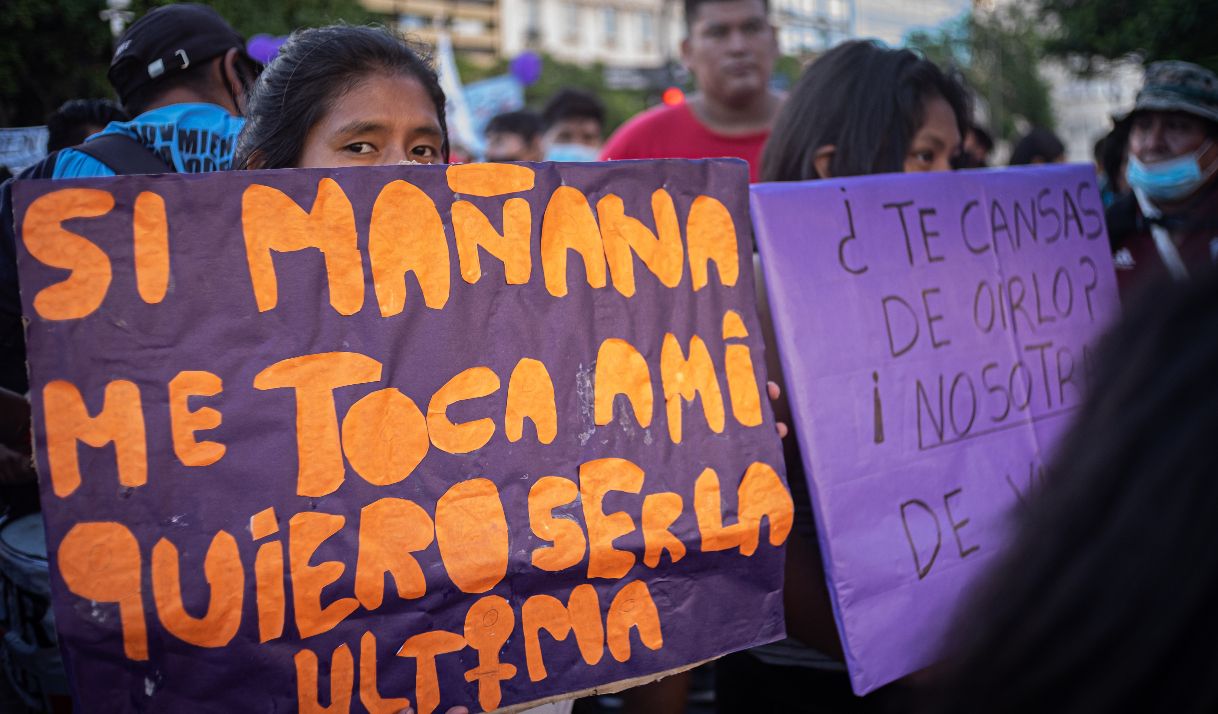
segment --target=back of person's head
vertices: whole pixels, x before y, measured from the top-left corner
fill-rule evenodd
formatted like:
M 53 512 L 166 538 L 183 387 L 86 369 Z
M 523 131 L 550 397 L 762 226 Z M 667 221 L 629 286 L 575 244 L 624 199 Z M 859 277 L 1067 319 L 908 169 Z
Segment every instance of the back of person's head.
M 1128 150 L 1129 122 L 1127 118 L 1116 123 L 1111 131 L 1097 142 L 1095 148 L 1095 156 L 1108 185 L 1113 188 L 1124 185 L 1125 166 Z
M 822 178 L 813 164 L 819 148 L 834 147 L 829 174 L 835 177 L 902 171 L 912 140 L 926 118 L 926 101 L 938 97 L 946 101 L 954 113 L 959 136 L 964 137 L 969 115 L 967 94 L 961 84 L 933 63 L 907 49 L 888 49 L 871 40 L 853 40 L 837 45 L 806 68 L 792 90 L 780 112 L 762 156 L 762 181 L 786 181 Z M 953 153 L 958 147 L 948 147 Z
M 1018 141 L 1012 152 L 1009 163 L 1010 166 L 1058 162 L 1064 159 L 1065 147 L 1061 140 L 1051 131 L 1042 127 L 1036 127 Z
M 541 138 L 542 128 L 542 117 L 529 109 L 498 114 L 488 122 L 484 131 L 486 138 L 485 157 L 487 161 L 495 162 L 510 161 L 541 161 L 544 157 Z
M 208 101 L 224 93 L 231 95 L 234 105 L 238 104 L 236 94 L 242 93 L 258 74 L 261 66 L 246 53 L 244 39 L 213 8 L 192 3 L 178 3 L 154 8 L 130 26 L 120 38 L 109 68 L 108 77 L 123 106 L 132 117 L 140 114 L 157 104 L 170 90 L 179 89 L 196 97 L 195 101 Z M 233 71 L 240 86 L 221 86 L 227 83 L 223 73 L 216 70 L 214 60 L 226 57 L 230 50 L 234 50 Z
M 1060 444 L 1042 486 L 1015 512 L 1013 542 L 992 564 L 991 576 L 974 592 L 949 636 L 951 654 L 928 711 L 955 714 L 969 713 L 1158 711 L 1176 714 L 1218 711 L 1218 683 L 1211 654 L 1218 622 L 1218 451 L 1213 444 L 1218 425 L 1218 276 L 1212 274 L 1189 284 L 1163 284 L 1135 301 L 1100 350 L 1084 403 Z
M 295 31 L 288 39 L 258 80 L 250 94 L 247 122 L 239 137 L 234 164 L 238 168 L 285 168 L 297 166 L 309 132 L 347 92 L 365 79 L 376 76 L 405 76 L 417 80 L 432 101 L 441 131 L 440 152 L 444 162 L 449 160 L 449 147 L 445 111 L 445 96 L 434 70 L 421 49 L 416 49 L 399 36 L 382 27 L 350 26 L 341 24 Z
M 968 134 L 976 144 L 987 152 L 993 151 L 994 147 L 994 141 L 992 136 L 989 131 L 979 124 L 975 123 L 971 123 L 968 128 Z
M 687 29 L 692 26 L 695 21 L 698 11 L 703 5 L 716 2 L 739 2 L 743 0 L 683 0 L 683 4 L 684 16 Z M 760 0 L 763 7 L 768 15 L 770 5 L 769 0 Z
M 487 124 L 484 131 L 485 135 L 500 134 L 510 134 L 519 136 L 525 143 L 530 143 L 536 140 L 542 131 L 543 124 L 541 116 L 530 110 L 519 110 L 497 114 Z
M 548 131 L 559 122 L 570 120 L 593 120 L 603 128 L 605 115 L 604 105 L 598 97 L 591 93 L 583 90 L 571 88 L 563 88 L 554 94 L 546 104 L 542 113 L 542 123 L 544 131 Z
M 64 103 L 47 118 L 48 136 L 47 152 L 55 151 L 78 145 L 88 137 L 104 128 L 112 121 L 126 121 L 129 117 L 117 103 L 109 99 L 73 99 Z

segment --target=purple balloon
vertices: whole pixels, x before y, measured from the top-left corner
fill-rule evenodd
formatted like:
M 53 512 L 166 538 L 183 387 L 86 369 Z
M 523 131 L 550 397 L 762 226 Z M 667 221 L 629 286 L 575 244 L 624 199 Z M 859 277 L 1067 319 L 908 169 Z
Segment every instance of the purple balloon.
M 543 65 L 542 59 L 536 52 L 526 51 L 518 55 L 509 62 L 509 73 L 523 84 L 527 86 L 537 81 L 541 76 Z
M 286 40 L 286 36 L 278 37 L 263 33 L 259 33 L 251 37 L 247 44 L 247 53 L 255 60 L 262 63 L 268 63 L 276 57 L 280 48 Z

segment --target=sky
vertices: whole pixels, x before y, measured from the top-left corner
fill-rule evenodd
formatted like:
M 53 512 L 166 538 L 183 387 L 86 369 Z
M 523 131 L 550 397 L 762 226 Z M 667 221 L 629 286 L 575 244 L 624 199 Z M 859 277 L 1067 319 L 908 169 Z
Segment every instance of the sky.
M 911 30 L 934 27 L 965 12 L 970 6 L 969 0 L 855 0 L 856 18 L 856 37 L 876 37 L 891 45 L 899 45 L 904 36 Z

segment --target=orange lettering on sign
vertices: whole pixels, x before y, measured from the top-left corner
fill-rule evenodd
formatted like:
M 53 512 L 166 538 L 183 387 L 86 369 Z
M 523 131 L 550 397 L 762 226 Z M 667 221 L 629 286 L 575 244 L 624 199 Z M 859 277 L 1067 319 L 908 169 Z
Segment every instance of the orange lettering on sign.
M 646 428 L 650 426 L 653 414 L 653 390 L 648 364 L 636 348 L 627 341 L 617 338 L 608 338 L 602 342 L 598 350 L 594 380 L 594 422 L 598 427 L 612 423 L 614 402 L 618 395 L 625 395 L 640 426 Z
M 138 293 L 147 304 L 160 304 L 167 292 L 170 274 L 170 258 L 168 242 L 168 224 L 164 199 L 158 194 L 144 190 L 136 198 L 133 211 L 134 261 Z
M 663 640 L 658 612 L 646 583 L 642 581 L 632 581 L 623 587 L 614 597 L 610 606 L 606 624 L 607 642 L 611 655 L 619 662 L 626 662 L 631 657 L 630 628 L 637 629 L 641 643 L 653 651 L 662 648 Z
M 417 561 L 411 554 L 427 549 L 434 540 L 434 528 L 432 520 L 423 508 L 408 500 L 396 498 L 383 498 L 360 509 L 359 546 L 355 577 L 355 593 L 361 605 L 371 612 L 382 605 L 386 573 L 392 575 L 399 597 L 403 599 L 421 598 L 426 593 L 426 579 Z
M 625 215 L 623 200 L 615 194 L 608 194 L 597 202 L 597 211 L 606 258 L 614 286 L 623 296 L 631 297 L 636 293 L 632 250 L 664 286 L 672 288 L 679 284 L 683 270 L 684 250 L 674 202 L 667 191 L 661 187 L 652 194 L 651 202 L 656 228 L 655 234 L 638 219 Z
M 259 642 L 265 642 L 280 637 L 283 631 L 285 616 L 284 559 L 282 543 L 276 541 L 262 544 L 256 553 L 255 567 L 256 596 L 259 626 Z M 279 532 L 279 525 L 273 508 L 267 508 L 251 517 L 250 531 L 253 539 L 258 540 Z
M 769 465 L 759 462 L 755 462 L 748 467 L 738 489 L 738 523 L 724 526 L 722 520 L 722 504 L 719 478 L 712 468 L 705 469 L 695 482 L 695 509 L 704 552 L 727 550 L 738 547 L 742 555 L 751 556 L 759 545 L 761 520 L 765 517 L 769 522 L 769 542 L 776 547 L 785 542 L 793 523 L 793 500 L 781 478 Z
M 434 309 L 442 309 L 448 301 L 450 290 L 450 255 L 443 222 L 432 199 L 415 185 L 399 180 L 386 184 L 374 203 L 369 230 L 369 254 L 374 284 L 381 315 L 387 317 L 399 314 L 404 309 L 406 297 L 405 273 L 413 273 L 418 282 L 425 306 Z
M 129 529 L 121 524 L 113 522 L 85 522 L 74 524 L 60 543 L 57 553 L 58 571 L 69 591 L 84 599 L 101 603 L 116 603 L 118 607 L 125 655 L 129 660 L 148 661 L 147 629 L 141 591 L 141 556 L 138 543 Z
M 721 285 L 730 287 L 736 284 L 739 274 L 739 262 L 736 231 L 729 211 L 721 202 L 708 196 L 698 196 L 692 203 L 687 220 L 686 230 L 692 287 L 696 292 L 708 284 L 708 264 L 714 261 Z
M 434 393 L 428 407 L 427 426 L 431 441 L 440 450 L 453 454 L 469 453 L 482 447 L 489 441 L 495 430 L 494 423 L 489 417 L 459 424 L 452 423 L 447 416 L 447 409 L 456 402 L 489 396 L 500 389 L 500 380 L 492 370 L 482 365 L 464 370 L 452 378 Z
M 253 386 L 260 390 L 293 388 L 296 395 L 296 429 L 298 452 L 298 471 L 297 494 L 306 497 L 322 497 L 338 489 L 345 476 L 333 390 L 340 387 L 379 381 L 381 377 L 381 363 L 362 354 L 350 352 L 332 352 L 307 355 L 282 360 L 264 369 L 255 376 Z
M 66 498 L 76 491 L 82 480 L 79 463 L 77 442 L 81 441 L 97 449 L 113 442 L 117 462 L 118 480 L 122 486 L 134 488 L 147 482 L 147 449 L 144 420 L 139 389 L 134 383 L 126 380 L 114 380 L 105 387 L 103 407 L 95 417 L 90 416 L 80 391 L 71 382 L 55 380 L 46 384 L 43 391 L 47 456 L 53 493 L 60 498 Z
M 319 250 L 324 257 L 331 307 L 341 315 L 352 315 L 359 311 L 364 301 L 364 281 L 362 257 L 358 246 L 354 212 L 349 200 L 338 183 L 327 177 L 319 181 L 313 207 L 307 212 L 292 198 L 276 188 L 258 184 L 248 186 L 242 196 L 242 222 L 251 283 L 258 310 L 263 313 L 277 307 L 278 287 L 272 252 L 293 252 L 311 248 Z
M 651 494 L 644 498 L 642 510 L 642 528 L 645 546 L 644 562 L 648 567 L 655 568 L 659 565 L 662 552 L 668 550 L 672 563 L 678 562 L 686 553 L 685 545 L 669 529 L 681 514 L 683 509 L 683 502 L 680 495 L 668 492 Z
M 377 663 L 376 640 L 372 632 L 365 632 L 361 638 L 360 661 L 360 685 L 359 689 L 360 701 L 370 714 L 398 714 L 410 707 L 410 700 L 406 698 L 382 698 L 379 692 L 377 684 Z
M 318 687 L 319 673 L 319 664 L 317 655 L 309 650 L 300 650 L 294 657 L 297 680 L 298 714 L 345 714 L 350 711 L 351 698 L 354 681 L 354 663 L 350 647 L 346 644 L 342 644 L 333 651 L 331 658 L 329 705 L 321 706 Z
M 624 577 L 634 565 L 636 558 L 632 552 L 613 548 L 613 540 L 635 530 L 635 524 L 632 518 L 624 512 L 604 513 L 603 508 L 604 497 L 610 491 L 620 491 L 630 493 L 639 493 L 644 483 L 644 473 L 638 466 L 627 460 L 618 458 L 603 458 L 581 464 L 579 475 L 581 501 L 588 530 L 589 550 L 588 576 L 614 579 Z
M 466 647 L 466 640 L 460 635 L 445 631 L 431 631 L 411 636 L 396 654 L 403 657 L 412 657 L 416 659 L 416 681 L 415 692 L 418 714 L 431 714 L 440 702 L 439 684 L 435 661 L 436 657 L 442 654 L 457 652 Z
M 166 538 L 159 539 L 152 551 L 151 575 L 153 593 L 159 619 L 167 631 L 185 642 L 201 647 L 214 648 L 226 646 L 237 633 L 241 620 L 245 579 L 236 540 L 230 533 L 220 530 L 213 538 L 206 554 L 204 564 L 205 577 L 210 589 L 210 596 L 204 617 L 195 617 L 186 612 L 181 589 L 178 548 Z
M 530 527 L 536 536 L 555 545 L 534 549 L 531 558 L 532 564 L 539 569 L 556 572 L 578 564 L 583 558 L 586 548 L 586 542 L 583 532 L 578 523 L 571 519 L 554 517 L 553 508 L 573 503 L 579 494 L 579 489 L 571 479 L 555 476 L 546 476 L 537 480 L 530 489 L 528 500 Z
M 756 426 L 762 424 L 761 398 L 748 344 L 727 344 L 725 352 L 725 372 L 734 416 L 739 423 L 745 426 Z M 739 314 L 729 309 L 724 315 L 723 326 L 723 340 L 747 337 L 748 333 Z
M 220 460 L 226 451 L 225 445 L 214 441 L 196 441 L 195 432 L 214 429 L 222 424 L 222 414 L 217 410 L 206 406 L 192 412 L 189 407 L 189 398 L 193 396 L 215 396 L 223 390 L 222 380 L 215 374 L 204 371 L 181 371 L 168 384 L 171 431 L 175 454 L 182 464 L 189 467 L 199 467 L 211 465 Z
M 527 418 L 533 422 L 539 443 L 550 444 L 557 435 L 557 416 L 553 383 L 544 364 L 536 359 L 524 358 L 518 362 L 509 379 L 504 427 L 506 435 L 511 442 L 519 441 L 523 435 L 523 421 Z
M 293 601 L 297 627 L 302 639 L 331 630 L 358 608 L 358 601 L 351 597 L 337 599 L 328 605 L 322 606 L 321 597 L 323 589 L 337 581 L 345 570 L 345 565 L 340 561 L 326 561 L 312 567 L 309 563 L 314 553 L 323 542 L 341 530 L 346 520 L 344 516 L 310 511 L 295 514 L 289 521 L 289 551 Z
M 502 163 L 468 163 L 449 165 L 445 171 L 449 187 L 454 193 L 483 197 L 491 197 L 534 189 L 535 175 L 534 170 L 528 166 Z
M 369 483 L 380 486 L 397 483 L 408 477 L 423 459 L 429 448 L 426 420 L 414 402 L 395 388 L 386 388 L 368 394 L 352 405 L 342 422 L 342 447 L 352 468 Z
M 674 334 L 669 333 L 664 336 L 661 352 L 661 379 L 666 402 L 669 433 L 674 445 L 682 442 L 682 411 L 683 401 L 692 401 L 695 396 L 699 396 L 708 425 L 716 433 L 722 433 L 725 425 L 725 414 L 723 400 L 715 370 L 705 343 L 696 334 L 691 338 L 688 360 Z
M 497 488 L 493 482 L 483 477 L 454 484 L 437 502 L 435 513 L 436 538 L 443 563 L 454 584 L 464 593 L 486 593 L 501 581 L 506 573 L 509 556 L 509 540 L 506 519 Z
M 507 600 L 499 596 L 492 595 L 481 598 L 471 606 L 466 616 L 464 633 L 467 643 L 478 652 L 478 666 L 465 672 L 466 682 L 478 682 L 479 702 L 483 710 L 490 711 L 498 708 L 501 698 L 500 682 L 514 677 L 517 672 L 516 666 L 500 661 L 499 654 L 514 630 L 515 616 Z
M 540 681 L 548 676 L 541 650 L 539 634 L 541 629 L 545 629 L 555 640 L 563 641 L 573 629 L 577 645 L 584 661 L 589 665 L 597 665 L 603 656 L 605 635 L 600 613 L 599 599 L 593 586 L 586 583 L 573 588 L 566 607 L 555 597 L 542 594 L 529 597 L 522 607 L 522 625 L 524 632 L 527 667 L 531 681 Z
M 33 307 L 39 316 L 47 320 L 69 320 L 82 318 L 94 312 L 102 303 L 112 280 L 111 262 L 103 250 L 86 238 L 64 228 L 63 223 L 72 219 L 100 217 L 110 212 L 115 206 L 115 199 L 109 192 L 97 189 L 69 188 L 46 193 L 32 201 L 26 211 L 22 225 L 23 242 L 32 257 L 47 266 L 69 270 L 69 276 L 63 280 L 38 291 L 33 300 Z
M 503 263 L 506 284 L 518 285 L 527 283 L 531 273 L 531 211 L 529 203 L 524 198 L 510 198 L 504 203 L 502 217 L 503 233 L 497 232 L 486 215 L 471 202 L 462 200 L 455 201 L 452 206 L 452 221 L 462 278 L 469 284 L 477 283 L 482 274 L 479 252 L 480 247 Z
M 597 223 L 585 196 L 579 190 L 569 186 L 559 186 L 551 196 L 544 215 L 541 231 L 541 252 L 543 272 L 547 289 L 552 296 L 561 297 L 567 295 L 567 259 L 569 250 L 575 250 L 582 258 L 588 285 L 596 289 L 606 286 L 606 258 Z

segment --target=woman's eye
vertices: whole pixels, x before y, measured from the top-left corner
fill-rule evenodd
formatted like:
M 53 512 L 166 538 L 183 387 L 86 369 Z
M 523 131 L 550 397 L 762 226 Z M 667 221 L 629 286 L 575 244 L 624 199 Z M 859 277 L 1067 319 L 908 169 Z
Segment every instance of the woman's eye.
M 421 159 L 433 161 L 437 159 L 439 155 L 438 150 L 434 147 L 427 145 L 415 146 L 411 151 L 411 154 Z
M 356 154 L 365 154 L 373 152 L 374 148 L 370 143 L 364 142 L 355 142 L 344 147 L 344 150 Z
M 914 158 L 918 161 L 928 165 L 934 163 L 934 153 L 930 151 L 919 151 L 914 153 Z

